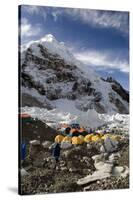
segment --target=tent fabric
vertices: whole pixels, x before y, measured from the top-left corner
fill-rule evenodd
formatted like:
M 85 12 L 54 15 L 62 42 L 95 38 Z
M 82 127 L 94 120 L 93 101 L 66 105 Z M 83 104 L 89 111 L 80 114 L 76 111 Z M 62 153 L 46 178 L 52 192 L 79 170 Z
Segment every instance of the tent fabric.
M 83 144 L 84 140 L 79 137 L 74 136 L 73 138 L 72 136 L 72 144 Z
M 72 138 L 68 136 L 64 137 L 62 141 L 67 142 L 71 142 L 72 140 Z
M 64 138 L 65 137 L 61 135 L 57 135 L 55 138 L 55 142 L 58 143 L 62 142 Z

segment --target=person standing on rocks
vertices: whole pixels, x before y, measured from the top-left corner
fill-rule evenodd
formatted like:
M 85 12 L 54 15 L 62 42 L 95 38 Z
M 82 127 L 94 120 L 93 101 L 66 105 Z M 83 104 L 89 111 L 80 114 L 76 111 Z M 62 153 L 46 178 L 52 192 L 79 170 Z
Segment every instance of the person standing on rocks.
M 58 163 L 59 163 L 60 151 L 61 149 L 60 144 L 55 142 L 55 143 L 52 144 L 50 148 L 52 153 L 52 158 L 53 156 L 55 163 L 54 168 L 55 170 Z

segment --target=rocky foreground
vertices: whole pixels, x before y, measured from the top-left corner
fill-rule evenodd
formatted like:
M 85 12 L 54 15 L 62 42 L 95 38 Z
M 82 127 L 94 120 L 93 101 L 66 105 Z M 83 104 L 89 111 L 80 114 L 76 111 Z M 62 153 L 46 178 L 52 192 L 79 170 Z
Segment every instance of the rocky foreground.
M 31 149 L 31 145 L 28 145 L 27 149 L 28 151 L 26 159 L 22 164 L 21 173 L 21 184 L 20 186 L 21 194 L 33 194 L 50 193 L 67 192 L 90 191 L 97 190 L 120 189 L 129 188 L 129 141 L 127 137 L 123 137 L 118 141 L 117 150 L 116 147 L 113 153 L 105 152 L 101 152 L 101 147 L 102 143 L 96 142 L 85 143 L 81 145 L 68 145 L 68 148 L 62 148 L 61 153 L 60 162 L 56 167 L 49 148 L 53 142 L 49 141 L 39 142 L 32 146 L 32 152 Z

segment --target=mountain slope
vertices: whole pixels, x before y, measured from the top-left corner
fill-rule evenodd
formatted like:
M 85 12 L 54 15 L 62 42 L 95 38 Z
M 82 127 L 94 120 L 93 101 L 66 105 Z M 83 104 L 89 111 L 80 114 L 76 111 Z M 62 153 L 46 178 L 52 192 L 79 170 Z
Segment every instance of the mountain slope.
M 120 113 L 127 114 L 129 111 L 128 107 L 129 105 L 129 94 L 122 87 L 118 82 L 109 80 L 103 80 L 94 72 L 90 68 L 79 61 L 72 55 L 62 42 L 59 42 L 50 34 L 37 41 L 33 41 L 28 44 L 21 47 L 21 82 L 22 88 L 21 90 L 23 99 L 22 106 L 35 106 L 35 104 L 41 107 L 49 109 L 57 108 L 62 109 L 66 112 L 66 110 L 63 108 L 66 107 L 68 112 L 78 112 L 80 111 L 85 112 L 92 109 L 99 113 Z M 63 105 L 62 107 L 59 105 Z

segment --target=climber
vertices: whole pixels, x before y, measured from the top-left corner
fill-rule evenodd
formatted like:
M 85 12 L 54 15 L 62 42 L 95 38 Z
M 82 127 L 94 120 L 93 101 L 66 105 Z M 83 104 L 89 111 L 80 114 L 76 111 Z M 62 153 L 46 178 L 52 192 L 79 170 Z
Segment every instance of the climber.
M 61 148 L 59 143 L 56 142 L 52 144 L 50 148 L 51 149 L 52 157 L 54 158 L 55 164 L 54 169 L 56 169 L 57 163 L 59 163 L 60 152 Z

